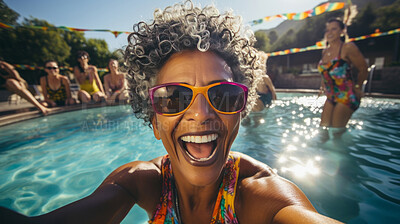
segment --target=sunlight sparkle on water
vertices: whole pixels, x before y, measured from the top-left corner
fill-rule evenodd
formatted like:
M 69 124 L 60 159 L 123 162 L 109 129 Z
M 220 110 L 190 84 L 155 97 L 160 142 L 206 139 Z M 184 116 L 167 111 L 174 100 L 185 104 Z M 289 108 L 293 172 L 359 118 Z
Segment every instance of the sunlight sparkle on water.
M 297 147 L 292 145 L 288 145 L 287 150 L 290 151 L 296 151 L 297 149 Z

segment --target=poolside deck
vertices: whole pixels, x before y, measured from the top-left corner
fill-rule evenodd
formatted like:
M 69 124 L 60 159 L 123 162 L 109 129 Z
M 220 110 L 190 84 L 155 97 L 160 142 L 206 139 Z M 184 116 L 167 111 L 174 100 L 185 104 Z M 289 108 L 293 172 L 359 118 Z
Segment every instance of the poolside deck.
M 6 101 L 0 102 L 0 127 L 6 125 L 25 120 L 36 118 L 43 116 L 43 114 L 38 111 L 34 106 L 22 98 L 18 104 L 10 103 Z M 88 109 L 107 106 L 105 103 L 98 103 L 94 104 L 76 104 L 78 105 L 60 107 L 52 108 L 50 112 L 47 116 L 54 114 L 84 109 Z
M 17 122 L 39 117 L 43 116 L 34 106 L 22 98 L 18 104 L 12 103 L 5 101 L 0 102 L 0 126 L 11 124 Z M 78 104 L 73 106 L 69 106 L 53 108 L 49 114 L 49 115 L 61 113 L 71 111 L 101 107 L 108 106 L 104 103 L 99 103 L 95 104 L 84 104 L 86 105 Z M 319 90 L 305 89 L 277 89 L 277 92 L 309 93 L 313 93 L 317 94 Z M 400 99 L 400 95 L 387 94 L 375 93 L 366 94 L 367 97 L 371 97 L 392 98 Z

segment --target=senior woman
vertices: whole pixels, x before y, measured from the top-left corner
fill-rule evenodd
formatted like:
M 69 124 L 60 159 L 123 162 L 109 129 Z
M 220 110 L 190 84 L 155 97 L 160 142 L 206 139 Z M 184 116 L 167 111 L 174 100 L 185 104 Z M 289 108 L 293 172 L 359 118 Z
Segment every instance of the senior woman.
M 85 198 L 44 215 L 26 220 L 41 223 L 61 221 L 67 223 L 119 223 L 136 203 L 148 212 L 150 223 L 335 223 L 336 221 L 317 213 L 302 191 L 292 183 L 278 176 L 266 165 L 240 153 L 231 152 L 231 146 L 238 133 L 241 117 L 251 110 L 256 98 L 255 90 L 258 79 L 264 71 L 260 70 L 259 56 L 252 46 L 254 38 L 250 32 L 246 33 L 240 27 L 240 18 L 229 13 L 219 14 L 215 7 L 196 8 L 190 1 L 155 12 L 154 22 L 150 24 L 140 22 L 130 37 L 125 53 L 126 64 L 128 68 L 132 107 L 136 115 L 152 126 L 155 137 L 162 140 L 168 155 L 148 161 L 135 161 L 124 165 L 112 172 L 92 194 Z M 6 214 L 18 218 L 15 214 Z

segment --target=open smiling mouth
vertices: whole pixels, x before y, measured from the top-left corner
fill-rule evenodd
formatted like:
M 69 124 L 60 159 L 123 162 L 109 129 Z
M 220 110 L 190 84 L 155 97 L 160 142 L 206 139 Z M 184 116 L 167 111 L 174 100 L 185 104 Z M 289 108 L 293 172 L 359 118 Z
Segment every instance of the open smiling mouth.
M 218 135 L 214 133 L 215 134 L 199 135 L 188 135 L 180 137 L 180 143 L 185 152 L 185 155 L 187 155 L 191 161 L 190 162 L 200 163 L 204 163 L 211 162 L 210 160 L 214 157 L 216 149 Z

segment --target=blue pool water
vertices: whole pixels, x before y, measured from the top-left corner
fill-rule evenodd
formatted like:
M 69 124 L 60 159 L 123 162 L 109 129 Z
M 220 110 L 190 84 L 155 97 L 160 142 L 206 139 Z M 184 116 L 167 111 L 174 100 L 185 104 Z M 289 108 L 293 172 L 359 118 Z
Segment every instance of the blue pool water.
M 268 164 L 281 175 L 296 183 L 305 193 L 319 212 L 347 223 L 400 223 L 400 195 L 400 100 L 371 98 L 364 98 L 359 109 L 350 120 L 348 130 L 340 139 L 321 140 L 318 127 L 321 110 L 325 98 L 310 94 L 281 94 L 273 106 L 261 113 L 254 113 L 243 123 L 232 149 L 236 151 L 240 151 Z M 121 165 L 134 160 L 148 160 L 166 153 L 161 143 L 154 138 L 151 129 L 142 125 L 142 121 L 135 118 L 129 106 L 115 106 L 58 114 L 18 123 L 0 128 L 0 205 L 30 216 L 45 213 L 90 194 L 110 172 Z M 122 223 L 147 223 L 147 214 L 138 207 L 134 207 Z

